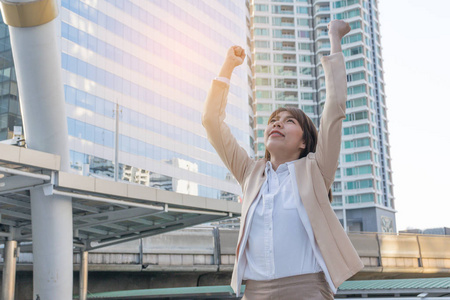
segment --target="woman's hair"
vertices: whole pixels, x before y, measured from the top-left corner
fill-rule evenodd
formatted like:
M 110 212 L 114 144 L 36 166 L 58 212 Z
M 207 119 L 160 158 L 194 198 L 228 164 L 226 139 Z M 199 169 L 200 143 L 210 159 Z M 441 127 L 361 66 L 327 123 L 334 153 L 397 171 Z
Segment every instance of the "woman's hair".
M 311 152 L 315 152 L 317 144 L 318 136 L 318 132 L 315 125 L 312 121 L 302 110 L 298 108 L 288 107 L 280 107 L 271 114 L 269 118 L 269 121 L 280 113 L 285 111 L 290 113 L 298 122 L 303 131 L 303 135 L 302 138 L 305 144 L 305 148 L 301 152 L 299 156 L 299 160 L 300 159 L 307 156 Z M 270 154 L 266 147 L 265 153 L 265 157 L 266 161 L 270 161 Z M 328 195 L 330 203 L 332 200 L 332 194 L 330 188 Z

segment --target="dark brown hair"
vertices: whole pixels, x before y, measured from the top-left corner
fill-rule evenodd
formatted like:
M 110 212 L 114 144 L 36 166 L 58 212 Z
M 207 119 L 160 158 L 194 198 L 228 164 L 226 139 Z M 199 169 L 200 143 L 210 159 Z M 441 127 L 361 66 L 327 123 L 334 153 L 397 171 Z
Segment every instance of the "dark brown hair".
M 280 107 L 271 114 L 269 118 L 269 124 L 271 119 L 275 117 L 280 113 L 285 111 L 290 113 L 298 122 L 303 131 L 303 135 L 302 138 L 305 144 L 305 148 L 300 152 L 299 159 L 307 156 L 311 152 L 315 152 L 317 144 L 318 136 L 318 132 L 314 123 L 301 109 L 292 107 Z M 265 157 L 266 161 L 270 161 L 270 154 L 266 147 L 265 153 Z M 332 202 L 332 194 L 330 189 L 328 193 L 329 201 Z

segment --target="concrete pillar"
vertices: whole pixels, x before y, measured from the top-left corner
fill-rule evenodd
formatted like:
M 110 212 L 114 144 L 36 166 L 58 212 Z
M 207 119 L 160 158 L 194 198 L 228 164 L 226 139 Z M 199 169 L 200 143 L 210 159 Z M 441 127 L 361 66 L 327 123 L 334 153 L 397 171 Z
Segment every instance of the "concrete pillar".
M 88 252 L 86 251 L 81 251 L 80 256 L 81 260 L 80 264 L 79 279 L 79 299 L 82 300 L 86 300 L 87 298 L 88 282 Z
M 1 300 L 14 300 L 15 286 L 16 269 L 17 247 L 17 242 L 12 240 L 8 240 L 5 244 L 4 251 L 3 260 L 4 258 L 3 274 L 2 289 Z
M 73 295 L 73 248 L 72 225 L 72 203 L 70 198 L 54 195 L 45 195 L 42 188 L 31 189 L 31 201 L 33 244 L 33 300 L 40 296 L 40 299 L 59 299 L 64 300 L 72 299 Z

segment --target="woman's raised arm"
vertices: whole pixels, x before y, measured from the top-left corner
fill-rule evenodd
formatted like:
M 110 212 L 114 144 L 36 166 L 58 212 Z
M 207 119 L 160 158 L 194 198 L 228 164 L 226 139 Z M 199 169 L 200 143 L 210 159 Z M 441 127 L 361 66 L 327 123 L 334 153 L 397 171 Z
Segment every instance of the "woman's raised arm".
M 231 133 L 229 127 L 225 124 L 224 120 L 226 116 L 225 109 L 227 102 L 227 98 L 229 87 L 229 80 L 235 67 L 241 65 L 245 58 L 245 52 L 240 46 L 233 46 L 228 50 L 227 55 L 218 77 L 213 81 L 206 100 L 202 116 L 202 123 L 206 130 L 208 139 L 217 152 L 224 164 L 231 172 L 240 184 L 242 184 L 246 173 L 254 162 L 248 155 L 246 151 L 239 145 L 234 137 Z
M 322 57 L 322 63 L 325 75 L 326 91 L 326 99 L 320 122 L 318 140 L 315 157 L 322 174 L 327 190 L 330 188 L 334 180 L 335 173 L 337 168 L 341 145 L 342 123 L 346 116 L 345 112 L 347 96 L 347 86 L 345 62 L 341 47 L 341 41 L 344 35 L 350 31 L 350 27 L 348 23 L 341 20 L 334 20 L 328 25 L 331 48 L 331 56 Z

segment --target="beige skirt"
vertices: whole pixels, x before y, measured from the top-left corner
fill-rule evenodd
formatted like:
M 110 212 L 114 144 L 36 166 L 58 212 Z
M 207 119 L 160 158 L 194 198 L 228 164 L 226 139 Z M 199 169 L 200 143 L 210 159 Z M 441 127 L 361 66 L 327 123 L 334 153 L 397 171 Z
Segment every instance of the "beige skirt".
M 326 280 L 323 272 L 306 274 L 264 281 L 247 280 L 246 285 L 245 292 L 242 300 L 292 300 L 296 299 L 301 300 L 330 300 L 334 299 L 334 295 L 327 281 Z

